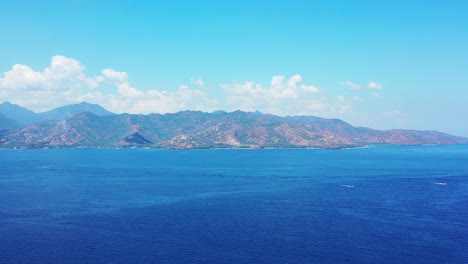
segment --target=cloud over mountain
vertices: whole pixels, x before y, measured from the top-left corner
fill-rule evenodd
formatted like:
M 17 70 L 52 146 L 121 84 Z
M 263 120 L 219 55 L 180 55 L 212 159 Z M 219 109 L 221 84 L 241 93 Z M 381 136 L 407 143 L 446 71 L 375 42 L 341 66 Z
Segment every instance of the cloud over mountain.
M 339 94 L 331 94 L 313 84 L 305 83 L 302 76 L 298 74 L 288 77 L 284 75 L 276 75 L 272 77 L 270 83 L 266 85 L 252 81 L 234 82 L 225 82 L 210 88 L 201 78 L 190 79 L 191 85 L 181 85 L 177 88 L 141 90 L 130 83 L 128 73 L 110 68 L 102 69 L 99 75 L 95 76 L 90 75 L 86 72 L 86 68 L 80 61 L 60 55 L 51 57 L 50 65 L 41 71 L 35 70 L 26 65 L 16 64 L 0 78 L 0 101 L 11 101 L 37 111 L 45 111 L 64 104 L 71 104 L 83 101 L 99 104 L 116 113 L 164 113 L 191 110 L 211 111 L 219 109 L 231 110 L 260 111 L 280 115 L 287 115 L 310 114 L 324 116 L 338 116 L 348 113 L 353 109 L 353 105 L 360 101 L 355 98 Z M 377 89 L 382 86 L 375 82 L 369 82 L 369 88 Z M 356 88 L 358 86 L 350 82 L 343 82 L 342 85 Z

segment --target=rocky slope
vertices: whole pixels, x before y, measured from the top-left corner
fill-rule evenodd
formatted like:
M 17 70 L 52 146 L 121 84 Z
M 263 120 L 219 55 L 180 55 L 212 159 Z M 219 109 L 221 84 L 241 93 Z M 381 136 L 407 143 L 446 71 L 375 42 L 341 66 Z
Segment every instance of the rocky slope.
M 212 113 L 207 113 L 191 111 L 184 111 L 173 114 L 132 115 L 128 114 L 114 115 L 98 115 L 88 112 L 81 113 L 65 120 L 46 121 L 33 124 L 5 134 L 0 137 L 0 147 L 7 148 L 17 147 L 26 148 L 55 147 L 149 147 L 179 149 L 206 148 L 260 148 L 297 147 L 333 148 L 354 147 L 371 144 L 417 145 L 422 144 L 447 144 L 468 143 L 468 139 L 452 136 L 444 133 L 433 131 L 390 130 L 382 131 L 367 128 L 355 127 L 341 120 L 306 116 L 296 117 L 282 117 L 266 114 L 237 111 L 229 113 L 219 111 Z

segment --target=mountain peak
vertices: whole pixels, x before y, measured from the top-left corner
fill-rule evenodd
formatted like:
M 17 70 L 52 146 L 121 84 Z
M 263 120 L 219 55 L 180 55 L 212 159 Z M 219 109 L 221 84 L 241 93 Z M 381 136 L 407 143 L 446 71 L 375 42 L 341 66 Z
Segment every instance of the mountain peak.
M 112 115 L 115 114 L 109 111 L 97 104 L 92 104 L 84 101 L 79 103 L 67 105 L 53 109 L 52 110 L 40 113 L 36 113 L 30 110 L 15 104 L 8 101 L 6 101 L 0 104 L 0 114 L 8 118 L 16 121 L 20 124 L 24 126 L 43 121 L 52 120 L 63 120 L 71 117 L 83 112 L 89 112 L 95 115 L 101 116 L 108 115 Z
M 8 101 L 6 101 L 0 104 L 0 114 L 10 119 L 14 120 L 20 124 L 25 125 L 30 124 L 36 120 L 36 113 L 30 110 Z
M 0 104 L 0 106 L 11 107 L 15 107 L 24 109 L 28 110 L 27 109 L 19 105 L 12 103 L 9 101 L 4 101 L 4 102 Z M 31 111 L 30 109 L 29 111 Z
M 74 104 L 71 105 L 87 106 L 97 106 L 101 107 L 100 105 L 96 104 L 89 103 L 85 101 L 82 101 L 82 102 Z
M 113 115 L 113 113 L 108 111 L 99 105 L 95 104 L 91 104 L 87 102 L 80 102 L 80 103 L 62 106 L 43 113 L 41 113 L 42 117 L 41 120 L 61 120 L 69 118 L 83 112 L 89 112 L 95 115 L 101 116 L 108 115 Z

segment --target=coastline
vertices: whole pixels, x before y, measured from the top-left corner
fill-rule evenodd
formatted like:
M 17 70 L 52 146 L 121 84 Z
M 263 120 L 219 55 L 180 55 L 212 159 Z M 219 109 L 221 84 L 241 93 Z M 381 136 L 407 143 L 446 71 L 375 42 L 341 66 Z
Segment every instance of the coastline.
M 198 150 L 346 150 L 363 149 L 379 147 L 419 147 L 442 146 L 457 146 L 468 145 L 468 144 L 464 143 L 456 143 L 452 144 L 369 144 L 357 146 L 326 147 L 205 147 L 183 148 L 147 147 L 149 146 L 142 147 L 130 146 L 132 147 L 116 146 L 64 146 L 42 147 L 8 147 L 0 146 L 0 150 L 34 150 L 57 149 L 112 149 L 119 150 L 117 149 L 157 150 L 185 151 Z

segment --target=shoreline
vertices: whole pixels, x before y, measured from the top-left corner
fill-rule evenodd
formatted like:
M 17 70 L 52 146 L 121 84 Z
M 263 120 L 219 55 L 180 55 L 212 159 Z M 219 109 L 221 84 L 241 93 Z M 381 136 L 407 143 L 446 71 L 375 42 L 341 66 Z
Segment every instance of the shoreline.
M 116 149 L 114 150 L 123 149 L 153 150 L 166 150 L 179 151 L 202 150 L 345 150 L 364 149 L 378 147 L 412 147 L 447 146 L 464 145 L 468 145 L 468 144 L 464 143 L 457 143 L 453 144 L 395 144 L 370 144 L 359 146 L 351 146 L 335 147 L 217 147 L 209 148 L 211 147 L 189 148 L 173 148 L 151 147 L 120 147 L 116 146 L 102 147 L 67 146 L 47 147 L 0 147 L 0 151 L 3 150 L 34 150 L 57 149 Z

